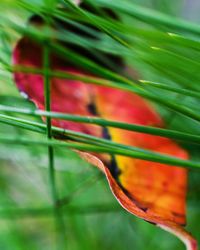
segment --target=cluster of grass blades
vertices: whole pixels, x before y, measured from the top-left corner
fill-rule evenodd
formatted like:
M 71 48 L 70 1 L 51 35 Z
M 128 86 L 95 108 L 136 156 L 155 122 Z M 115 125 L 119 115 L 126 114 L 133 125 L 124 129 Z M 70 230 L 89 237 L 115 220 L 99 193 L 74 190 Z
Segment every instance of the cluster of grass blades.
M 143 1 L 142 5 L 136 1 L 120 0 L 104 1 L 106 0 L 84 1 L 97 11 L 93 14 L 78 7 L 68 0 L 59 1 L 53 0 L 32 1 L 22 0 L 3 0 L 0 4 L 1 17 L 0 32 L 0 182 L 1 187 L 0 196 L 0 249 L 68 249 L 73 250 L 86 249 L 131 249 L 144 250 L 148 242 L 148 249 L 183 249 L 182 245 L 177 239 L 130 215 L 122 210 L 110 193 L 103 177 L 74 153 L 73 149 L 85 151 L 107 153 L 113 155 L 120 155 L 157 162 L 189 169 L 188 212 L 189 229 L 199 241 L 199 203 L 200 159 L 198 153 L 200 149 L 200 114 L 199 110 L 200 98 L 199 72 L 200 60 L 200 26 L 175 15 L 183 4 L 177 5 L 177 12 L 170 13 L 171 7 L 169 1 Z M 99 118 L 78 116 L 61 113 L 51 112 L 50 77 L 66 79 L 76 79 L 89 83 L 111 87 L 135 93 L 151 101 L 166 122 L 166 129 L 123 123 Z M 189 160 L 183 160 L 135 147 L 128 146 L 92 136 L 52 126 L 51 119 L 60 119 L 77 122 L 117 128 L 171 138 L 187 149 L 191 156 Z M 19 94 L 13 80 L 13 73 L 18 71 L 42 75 L 45 80 L 45 103 L 46 111 L 37 110 L 33 104 Z M 12 65 L 11 60 L 13 48 L 19 38 L 25 35 L 45 47 L 42 70 Z M 91 76 L 77 76 L 57 71 L 52 71 L 49 66 L 49 56 L 51 52 L 70 59 L 73 63 L 104 79 L 100 80 Z M 63 23 L 72 25 L 91 35 L 100 36 L 87 26 L 91 24 L 101 31 L 100 39 L 94 43 L 92 39 L 71 32 L 62 28 L 55 30 L 50 28 L 51 19 L 56 19 Z M 98 61 L 102 61 L 111 67 L 102 66 L 72 50 L 61 45 L 65 42 L 80 46 L 95 54 Z M 109 53 L 116 56 L 122 56 L 128 65 L 126 75 L 115 64 L 111 65 L 107 58 L 102 57 L 102 53 Z M 44 30 L 26 24 L 32 15 L 39 15 L 47 22 Z M 101 11 L 102 7 L 114 10 L 122 21 L 112 19 Z M 137 80 L 130 73 L 129 68 L 133 68 L 138 75 Z M 161 12 L 164 3 L 168 14 Z M 41 117 L 46 117 L 46 125 L 42 122 Z M 65 138 L 66 142 L 55 139 L 60 137 Z M 71 9 L 66 13 L 65 8 Z

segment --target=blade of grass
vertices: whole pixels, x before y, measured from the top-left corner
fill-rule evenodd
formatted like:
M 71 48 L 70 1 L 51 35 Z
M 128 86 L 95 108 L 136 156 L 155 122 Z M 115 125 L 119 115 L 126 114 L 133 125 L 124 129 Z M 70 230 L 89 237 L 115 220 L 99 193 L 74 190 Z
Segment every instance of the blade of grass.
M 139 80 L 142 84 L 149 86 L 150 86 L 161 89 L 166 90 L 171 92 L 180 94 L 186 96 L 186 97 L 189 96 L 196 98 L 199 98 L 200 100 L 200 93 L 190 90 L 186 89 L 180 88 L 175 87 L 161 83 L 154 82 L 146 80 Z
M 88 20 L 88 21 L 92 23 L 102 31 L 106 34 L 107 34 L 115 40 L 124 46 L 128 48 L 132 48 L 131 47 L 125 40 L 123 40 L 118 36 L 117 36 L 110 32 L 107 28 L 103 26 L 93 18 L 93 14 L 92 16 L 90 12 L 85 11 L 71 1 L 69 0 L 64 0 L 64 2 L 65 2 L 69 5 L 82 16 L 83 16 L 83 18 Z
M 118 84 L 111 82 L 107 83 L 107 86 L 118 88 L 136 93 L 145 98 L 164 106 L 168 108 L 191 118 L 195 120 L 200 121 L 200 115 L 187 107 L 182 106 L 175 103 L 171 101 L 169 101 L 142 88 L 142 86 L 140 85 L 135 81 L 130 80 L 116 73 L 114 73 L 100 66 L 88 59 L 77 54 L 73 52 L 68 49 L 61 46 L 53 43 L 49 43 L 49 48 L 59 54 L 61 57 L 70 58 L 70 61 L 79 65 L 88 70 L 93 72 L 98 75 L 103 75 L 103 77 L 114 80 L 115 81 L 120 82 L 122 83 L 116 83 Z M 30 32 L 30 30 L 26 31 L 26 35 L 30 36 L 31 38 L 35 39 L 43 44 L 46 40 L 43 40 L 42 36 L 40 33 L 40 37 Z
M 117 205 L 113 203 L 107 204 L 109 203 L 105 204 L 91 204 L 82 206 L 68 205 L 63 207 L 62 210 L 63 211 L 65 216 L 70 216 L 70 213 L 81 214 L 86 215 L 104 213 L 119 213 L 123 212 L 123 208 L 122 210 L 120 206 L 115 206 Z M 11 208 L 10 207 L 6 208 L 0 209 L 0 218 L 2 219 L 6 219 L 10 220 L 11 219 L 9 215 L 11 213 L 13 214 L 12 219 L 26 218 L 33 217 L 46 217 L 53 216 L 54 212 L 52 208 L 53 207 L 33 208 L 26 207 L 24 208 Z
M 116 88 L 138 94 L 139 95 L 150 100 L 170 109 L 185 116 L 189 117 L 199 122 L 200 122 L 200 114 L 194 111 L 187 107 L 182 106 L 178 104 L 173 101 L 170 101 L 166 100 L 159 96 L 147 91 L 139 84 L 123 77 L 119 76 L 120 79 L 113 80 L 118 82 L 114 82 L 110 80 L 97 79 L 93 77 L 87 77 L 79 76 L 67 73 L 59 72 L 56 73 L 48 73 L 52 76 L 54 76 L 62 78 L 75 79 L 80 80 L 86 83 L 93 83 L 99 85 L 115 88 Z M 27 73 L 31 71 L 33 73 L 43 74 L 43 71 L 39 69 L 38 71 L 37 69 L 31 70 L 25 69 L 24 72 Z M 22 67 L 17 66 L 16 71 L 24 71 L 20 68 Z M 70 55 L 68 54 L 72 59 L 73 55 L 70 52 Z M 65 52 L 65 48 L 62 52 L 63 55 Z M 117 75 L 118 74 L 114 74 L 114 76 Z M 100 68 L 97 66 L 96 64 L 97 68 Z M 118 81 L 121 80 L 120 82 Z
M 66 249 L 66 239 L 65 232 L 66 234 L 65 224 L 63 218 L 62 212 L 57 205 L 57 202 L 59 198 L 57 189 L 56 184 L 55 170 L 54 163 L 55 165 L 54 156 L 54 148 L 50 145 L 46 148 L 48 148 L 48 153 L 49 175 L 49 179 L 54 210 L 56 223 L 56 228 L 59 232 L 58 237 L 58 246 L 56 246 L 57 249 L 61 248 L 62 249 Z M 43 78 L 44 76 L 44 87 L 45 107 L 46 111 L 51 111 L 51 80 L 49 74 L 48 75 L 50 65 L 49 56 L 50 52 L 49 50 L 48 41 L 47 40 L 47 44 L 44 44 L 43 51 L 43 67 L 44 73 Z M 47 129 L 46 130 L 47 137 L 51 142 L 52 136 L 52 132 L 51 117 L 47 117 L 46 120 L 46 125 Z M 50 21 L 50 19 L 46 21 Z
M 139 5 L 135 4 L 132 2 L 130 3 L 126 2 L 122 4 L 121 4 L 117 1 L 98 0 L 94 2 L 100 6 L 107 6 L 113 9 L 123 12 L 148 24 L 159 25 L 163 25 L 167 27 L 175 29 L 193 33 L 199 36 L 200 32 L 200 26 L 197 24 L 180 19 L 154 10 L 139 6 Z
M 62 139 L 78 141 L 78 142 L 89 143 L 93 145 L 102 145 L 120 148 L 130 149 L 136 151 L 143 152 L 147 152 L 145 151 L 152 152 L 147 150 L 146 150 L 136 147 L 126 145 L 117 143 L 110 140 L 105 139 L 86 134 L 80 132 L 76 132 L 71 130 L 63 129 L 55 127 L 52 127 L 52 131 L 54 131 L 54 136 Z M 30 125 L 30 130 L 34 131 L 33 125 L 34 126 L 39 126 L 40 128 L 44 128 L 44 131 L 41 133 L 45 133 L 46 129 L 45 125 L 41 123 L 38 123 L 29 121 L 22 119 L 12 117 L 3 115 L 0 115 L 0 122 L 4 123 L 9 125 L 18 126 L 21 128 L 28 129 L 29 131 L 29 127 Z M 11 121 L 10 125 L 9 121 Z
M 130 131 L 134 131 L 136 132 L 150 134 L 158 136 L 161 136 L 169 138 L 176 140 L 180 140 L 187 143 L 187 142 L 190 144 L 194 143 L 196 144 L 200 144 L 200 136 L 188 133 L 172 130 L 154 127 L 138 125 L 136 124 L 131 124 L 120 122 L 104 119 L 96 117 L 87 117 L 62 113 L 54 112 L 48 112 L 40 110 L 23 109 L 1 105 L 0 106 L 0 111 L 4 111 L 10 113 L 24 114 L 27 115 L 39 117 L 43 116 L 46 117 L 51 117 L 51 118 L 67 120 L 76 122 L 94 124 L 104 127 L 112 127 Z M 40 128 L 38 132 L 41 132 Z M 54 128 L 51 129 L 54 131 Z M 0 119 L 2 118 L 0 115 Z
M 123 148 L 105 145 L 100 146 L 95 145 L 95 146 L 88 144 L 73 143 L 56 141 L 54 140 L 42 140 L 44 139 L 37 140 L 33 140 L 25 138 L 11 138 L 3 136 L 0 136 L 0 141 L 3 143 L 13 144 L 13 143 L 32 146 L 31 145 L 45 146 L 64 147 L 71 149 L 76 149 L 81 151 L 92 152 L 102 153 L 115 154 L 134 158 L 139 159 L 162 163 L 171 166 L 177 166 L 189 168 L 200 168 L 200 163 L 188 160 L 183 160 L 178 158 L 165 155 L 153 152 L 146 150 L 142 150 L 144 151 L 138 150 L 138 151 L 134 148 L 133 147 Z

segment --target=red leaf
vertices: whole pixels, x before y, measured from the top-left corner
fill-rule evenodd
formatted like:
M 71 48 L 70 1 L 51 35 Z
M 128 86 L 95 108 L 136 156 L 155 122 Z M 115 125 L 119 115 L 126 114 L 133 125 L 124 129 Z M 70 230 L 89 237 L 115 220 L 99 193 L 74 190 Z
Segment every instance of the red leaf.
M 182 240 L 186 245 L 188 250 L 197 250 L 197 242 L 182 227 L 185 223 L 185 200 L 187 185 L 187 172 L 184 168 L 170 167 L 162 164 L 136 159 L 132 159 L 121 156 L 116 156 L 113 163 L 113 159 L 106 162 L 104 156 L 99 156 L 99 159 L 88 153 L 80 152 L 81 156 L 88 161 L 101 169 L 106 176 L 112 191 L 118 201 L 127 211 L 168 231 L 174 234 Z M 84 83 L 80 81 L 55 78 L 51 79 L 51 111 L 88 116 L 97 115 L 104 118 L 128 123 L 163 127 L 163 122 L 151 105 L 140 97 L 132 93 L 106 87 L 102 87 Z M 78 131 L 100 137 L 110 137 L 113 141 L 133 146 L 149 149 L 153 151 L 178 157 L 184 159 L 188 159 L 188 154 L 174 142 L 166 138 L 112 128 L 103 129 L 98 126 L 53 119 L 52 120 L 53 125 L 63 128 Z M 24 36 L 18 43 L 13 53 L 13 60 L 15 65 L 42 69 L 42 48 L 29 39 Z M 32 101 L 36 104 L 38 108 L 44 110 L 44 102 L 43 79 L 42 75 L 28 73 L 18 72 L 14 74 L 16 84 L 21 92 L 25 92 Z M 70 64 L 54 55 L 51 55 L 50 59 L 51 65 L 51 69 L 76 74 L 86 74 L 83 70 L 70 66 Z M 107 166 L 104 165 L 105 161 Z

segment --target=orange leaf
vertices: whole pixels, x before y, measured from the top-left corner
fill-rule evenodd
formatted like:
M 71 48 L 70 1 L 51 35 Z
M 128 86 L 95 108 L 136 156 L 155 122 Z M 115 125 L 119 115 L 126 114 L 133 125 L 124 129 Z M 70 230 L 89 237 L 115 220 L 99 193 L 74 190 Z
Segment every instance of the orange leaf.
M 107 157 L 98 154 L 98 158 L 93 155 L 83 152 L 78 152 L 84 159 L 101 169 L 106 176 L 112 191 L 118 201 L 127 211 L 168 231 L 174 234 L 184 242 L 188 250 L 197 250 L 197 244 L 190 234 L 185 231 L 182 226 L 185 225 L 185 198 L 187 190 L 187 170 L 179 167 L 170 167 L 163 164 L 136 159 L 132 159 L 123 156 Z M 51 77 L 51 111 L 88 116 L 99 116 L 103 118 L 135 124 L 148 125 L 161 127 L 163 124 L 162 120 L 150 104 L 135 94 L 115 89 L 88 84 L 75 80 L 62 79 L 55 77 Z M 116 142 L 151 150 L 157 152 L 174 156 L 184 159 L 188 158 L 188 153 L 170 139 L 156 136 L 122 130 L 115 128 L 101 128 L 94 125 L 82 124 L 59 119 L 52 119 L 52 124 L 59 127 L 73 130 L 112 140 Z M 42 67 L 42 48 L 34 42 L 24 36 L 18 43 L 13 53 L 13 60 L 15 65 L 19 65 L 41 69 Z M 17 72 L 14 75 L 16 83 L 20 91 L 25 92 L 32 101 L 41 109 L 45 109 L 44 101 L 43 76 L 29 73 Z M 51 69 L 75 74 L 88 74 L 88 72 L 76 67 L 66 59 L 62 59 L 52 53 L 50 56 Z
M 79 151 L 79 155 L 84 159 L 93 165 L 97 167 L 105 174 L 113 194 L 124 209 L 133 214 L 147 221 L 152 223 L 161 228 L 173 234 L 179 238 L 185 245 L 187 249 L 188 250 L 197 250 L 198 246 L 196 240 L 180 226 L 179 225 L 179 224 L 168 219 L 163 218 L 159 216 L 160 215 L 155 213 L 149 214 L 147 213 L 136 204 L 132 199 L 132 198 L 125 194 L 124 190 L 122 188 L 113 177 L 110 172 L 108 168 L 104 165 L 102 161 L 96 157 L 88 153 L 80 152 Z

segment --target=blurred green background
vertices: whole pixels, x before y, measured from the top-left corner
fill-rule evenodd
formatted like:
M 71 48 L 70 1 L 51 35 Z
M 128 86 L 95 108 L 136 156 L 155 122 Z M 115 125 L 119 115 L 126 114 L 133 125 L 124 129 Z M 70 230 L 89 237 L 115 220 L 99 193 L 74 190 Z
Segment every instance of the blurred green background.
M 101 249 L 130 250 L 158 250 L 171 249 L 178 250 L 184 248 L 181 242 L 171 235 L 129 214 L 120 207 L 110 191 L 106 180 L 98 171 L 77 157 L 75 153 L 64 148 L 55 150 L 56 183 L 59 196 L 65 199 L 61 209 L 63 219 L 58 226 L 55 219 L 50 189 L 47 148 L 34 145 L 24 146 L 0 143 L 0 250 L 11 250 L 40 249 L 47 250 L 60 249 L 79 250 Z M 138 37 L 133 38 L 138 55 L 127 56 L 127 63 L 138 70 L 144 79 L 172 84 L 178 82 L 184 78 L 185 82 L 191 83 L 191 70 L 194 65 L 190 66 L 175 56 L 170 58 L 165 54 L 150 51 L 150 47 L 159 45 L 171 49 L 175 53 L 187 56 L 194 61 L 199 62 L 199 54 L 191 49 L 189 44 L 184 50 L 173 40 L 166 39 L 166 32 L 175 32 L 168 27 L 164 28 L 160 25 L 151 27 L 141 21 L 122 13 L 122 17 L 127 24 L 148 31 L 154 38 Z M 35 109 L 34 105 L 20 95 L 13 81 L 12 74 L 3 66 L 4 62 L 11 63 L 12 49 L 21 35 L 11 29 L 9 21 L 13 22 L 25 27 L 28 19 L 32 14 L 32 9 L 17 7 L 18 1 L 10 0 L 2 0 L 0 6 L 0 104 L 17 107 Z M 200 2 L 196 0 L 175 1 L 159 0 L 129 0 L 130 4 L 146 7 L 172 16 L 199 23 Z M 200 172 L 196 170 L 191 170 L 189 176 L 189 186 L 187 206 L 188 229 L 200 242 L 200 193 Z M 174 114 L 157 104 L 157 108 L 165 120 L 169 128 L 181 131 L 191 131 L 195 134 L 199 134 L 200 130 L 198 123 Z M 12 126 L 0 123 L 0 134 L 16 138 L 27 136 L 28 138 L 41 139 L 42 135 Z M 188 98 L 181 99 L 177 94 L 172 94 L 170 98 L 177 100 L 184 105 L 188 104 L 198 109 L 199 101 Z M 199 147 L 189 143 L 184 146 L 190 150 L 192 158 L 199 161 Z M 179 31 L 191 40 L 199 41 L 199 36 Z M 193 73 L 193 80 L 198 79 L 194 88 L 198 89 L 199 72 L 197 67 Z M 30 3 L 38 7 L 43 5 L 43 1 L 35 0 Z M 180 71 L 176 68 L 178 59 L 185 72 Z M 122 5 L 129 1 L 121 0 L 116 2 Z M 166 99 L 168 92 L 161 93 L 155 89 Z M 28 117 L 10 113 L 8 114 L 23 118 Z M 28 118 L 40 122 L 40 118 Z M 170 63 L 165 67 L 166 62 Z

